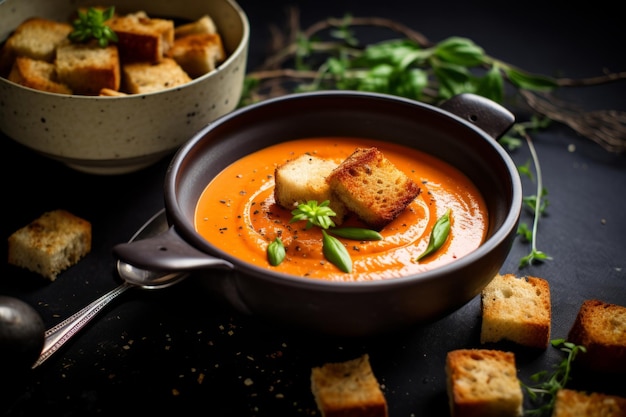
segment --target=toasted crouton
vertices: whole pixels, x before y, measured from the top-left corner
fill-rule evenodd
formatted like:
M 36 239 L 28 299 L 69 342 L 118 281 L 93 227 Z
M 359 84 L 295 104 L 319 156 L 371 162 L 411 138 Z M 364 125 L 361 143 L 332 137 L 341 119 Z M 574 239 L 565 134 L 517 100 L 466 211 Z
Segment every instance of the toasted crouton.
M 98 95 L 102 88 L 107 88 L 119 91 L 121 81 L 119 56 L 117 47 L 113 44 L 103 48 L 96 43 L 87 44 L 71 44 L 62 46 L 58 48 L 55 62 L 57 74 L 60 81 L 70 86 L 76 94 L 89 95 Z
M 515 355 L 511 352 L 483 349 L 461 349 L 448 352 L 445 366 L 450 413 L 452 417 L 480 416 L 485 417 L 517 417 L 522 415 L 523 409 L 523 392 L 517 374 Z
M 388 413 L 387 402 L 371 367 L 368 353 L 360 357 L 343 362 L 333 363 L 327 363 L 319 367 L 312 368 L 311 377 L 311 389 L 318 407 L 323 417 L 357 416 L 380 417 L 387 417 Z
M 493 343 L 507 340 L 525 346 L 541 349 L 545 349 L 549 346 L 551 325 L 551 312 L 550 289 L 548 282 L 542 278 L 530 277 L 519 278 L 512 274 L 498 275 L 482 290 L 481 297 L 482 322 L 480 339 L 481 343 Z
M 124 89 L 133 94 L 148 93 L 162 90 L 174 87 L 191 81 L 191 79 L 185 71 L 171 58 L 164 58 L 161 62 L 153 64 L 144 62 L 131 63 L 123 65 L 122 69 L 124 84 Z
M 56 70 L 54 64 L 21 56 L 16 58 L 8 78 L 11 81 L 21 85 L 42 91 L 63 94 L 72 94 L 72 90 L 65 84 L 58 82 L 56 74 Z
M 23 56 L 38 60 L 52 63 L 56 55 L 56 48 L 61 45 L 69 43 L 68 35 L 74 29 L 69 23 L 59 22 L 43 18 L 33 17 L 22 22 L 11 35 L 4 44 L 0 53 L 0 75 L 4 75 L 8 74 L 12 67 L 14 61 L 17 56 Z
M 276 168 L 275 173 L 275 184 L 274 195 L 276 203 L 289 210 L 293 210 L 298 204 L 313 200 L 319 203 L 330 200 L 329 206 L 337 215 L 332 219 L 336 225 L 341 224 L 347 212 L 344 204 L 333 195 L 329 185 L 326 181 L 326 177 L 337 167 L 338 163 L 311 155 L 304 154 Z
M 213 34 L 218 33 L 214 22 L 209 15 L 204 15 L 199 19 L 193 22 L 188 23 L 176 26 L 174 32 L 175 38 L 179 38 L 185 36 L 195 34 Z
M 626 416 L 626 398 L 618 396 L 593 392 L 589 393 L 570 389 L 559 389 L 556 395 L 552 417 L 622 417 Z
M 185 71 L 191 78 L 196 78 L 209 72 L 215 69 L 217 65 L 225 59 L 225 52 L 223 47 L 222 40 L 219 34 L 193 34 L 175 39 L 174 43 L 167 55 L 174 59 Z
M 174 41 L 174 22 L 171 20 L 146 17 L 145 12 L 116 17 L 106 22 L 112 30 L 117 34 L 118 38 L 117 44 L 122 61 L 127 62 L 143 62 L 156 63 L 161 61 L 172 46 Z
M 576 359 L 576 364 L 590 370 L 611 373 L 626 373 L 626 307 L 597 300 L 585 300 L 581 306 L 574 322 L 569 332 L 567 340 L 572 343 L 585 346 L 587 352 L 580 352 Z
M 358 148 L 328 176 L 327 180 L 332 190 L 350 211 L 354 212 L 360 219 L 374 229 L 381 229 L 399 215 L 420 193 L 420 188 L 415 182 L 398 169 L 376 148 Z
M 59 209 L 45 213 L 31 223 L 16 231 L 8 239 L 8 263 L 20 267 L 30 270 L 54 281 L 59 273 L 76 263 L 91 251 L 92 228 L 91 223 L 64 210 Z

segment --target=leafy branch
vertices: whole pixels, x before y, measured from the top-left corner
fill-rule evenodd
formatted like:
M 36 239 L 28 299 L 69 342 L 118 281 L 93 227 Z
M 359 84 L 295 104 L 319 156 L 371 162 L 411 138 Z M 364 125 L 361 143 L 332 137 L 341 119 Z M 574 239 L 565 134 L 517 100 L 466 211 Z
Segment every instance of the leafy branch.
M 572 364 L 579 352 L 586 352 L 586 348 L 581 345 L 576 345 L 563 339 L 556 339 L 551 341 L 552 346 L 558 348 L 568 355 L 557 365 L 551 374 L 546 370 L 534 374 L 530 377 L 534 384 L 528 385 L 521 382 L 522 386 L 528 394 L 532 403 L 543 403 L 536 408 L 525 411 L 525 415 L 534 416 L 549 416 L 553 410 L 556 399 L 556 395 L 559 390 L 564 388 L 571 379 L 570 373 L 571 373 Z
M 530 73 L 490 56 L 481 48 L 468 39 L 453 37 L 435 44 L 422 34 L 390 19 L 375 17 L 355 17 L 348 15 L 342 18 L 327 18 L 304 29 L 300 27 L 298 9 L 293 7 L 290 12 L 286 33 L 274 28 L 273 49 L 263 64 L 247 76 L 247 87 L 242 99 L 242 105 L 291 92 L 318 88 L 337 89 L 347 88 L 390 93 L 434 104 L 457 92 L 474 92 L 500 103 L 504 100 L 505 85 L 511 85 L 523 102 L 536 113 L 568 126 L 583 136 L 593 140 L 608 151 L 619 153 L 626 150 L 626 112 L 612 110 L 587 112 L 558 100 L 552 93 L 561 88 L 599 85 L 626 79 L 626 71 L 579 79 L 549 77 Z M 353 31 L 361 26 L 384 28 L 393 33 L 394 39 L 364 46 L 360 44 Z

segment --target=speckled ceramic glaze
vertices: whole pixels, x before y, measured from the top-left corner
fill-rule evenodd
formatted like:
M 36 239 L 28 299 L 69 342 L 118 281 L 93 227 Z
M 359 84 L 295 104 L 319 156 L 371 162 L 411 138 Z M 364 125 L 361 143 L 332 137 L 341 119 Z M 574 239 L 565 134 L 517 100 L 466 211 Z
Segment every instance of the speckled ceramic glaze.
M 77 170 L 97 174 L 121 174 L 139 170 L 156 162 L 173 151 L 211 121 L 235 109 L 243 87 L 249 40 L 249 25 L 245 12 L 232 0 L 125 0 L 115 8 L 121 13 L 143 10 L 150 15 L 194 20 L 208 13 L 215 22 L 229 57 L 217 69 L 182 86 L 158 92 L 120 97 L 99 97 L 46 93 L 21 86 L 0 77 L 0 130 L 16 141 L 42 154 L 60 161 Z M 98 5 L 102 2 L 87 0 L 7 0 L 0 3 L 0 41 L 4 41 L 17 26 L 28 17 L 37 16 L 64 21 L 80 6 Z

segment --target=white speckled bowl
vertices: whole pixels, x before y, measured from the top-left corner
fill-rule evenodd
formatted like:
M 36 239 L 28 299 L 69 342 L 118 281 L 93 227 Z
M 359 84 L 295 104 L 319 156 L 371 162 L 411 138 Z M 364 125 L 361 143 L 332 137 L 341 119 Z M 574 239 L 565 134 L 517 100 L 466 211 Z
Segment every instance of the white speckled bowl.
M 215 22 L 229 57 L 217 69 L 182 86 L 158 92 L 120 97 L 106 97 L 66 95 L 43 92 L 24 87 L 0 77 L 0 130 L 16 141 L 46 156 L 57 160 L 76 170 L 101 175 L 122 174 L 139 170 L 155 163 L 172 152 L 199 130 L 215 119 L 235 109 L 242 91 L 245 74 L 250 32 L 247 16 L 234 0 L 125 0 L 116 5 L 116 11 L 123 13 L 143 10 L 152 16 L 194 20 L 208 13 Z M 84 0 L 0 0 L 0 42 L 4 41 L 17 26 L 28 17 L 37 16 L 66 22 L 79 6 L 102 5 L 102 1 Z

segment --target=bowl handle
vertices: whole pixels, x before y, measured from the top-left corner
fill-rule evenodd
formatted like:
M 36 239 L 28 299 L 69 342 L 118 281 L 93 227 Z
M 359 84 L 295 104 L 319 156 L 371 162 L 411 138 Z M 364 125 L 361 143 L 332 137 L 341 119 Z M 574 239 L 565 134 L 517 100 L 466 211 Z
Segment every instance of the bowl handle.
M 113 247 L 113 253 L 122 261 L 134 266 L 153 271 L 172 272 L 183 272 L 201 269 L 213 268 L 234 269 L 234 265 L 227 261 L 210 255 L 195 248 L 188 243 L 179 235 L 174 226 L 170 226 L 165 232 L 139 240 L 118 244 Z
M 493 101 L 481 96 L 469 93 L 465 93 L 457 95 L 442 103 L 440 108 L 456 115 L 476 126 L 497 140 L 511 128 L 515 121 L 515 116 L 507 109 Z

